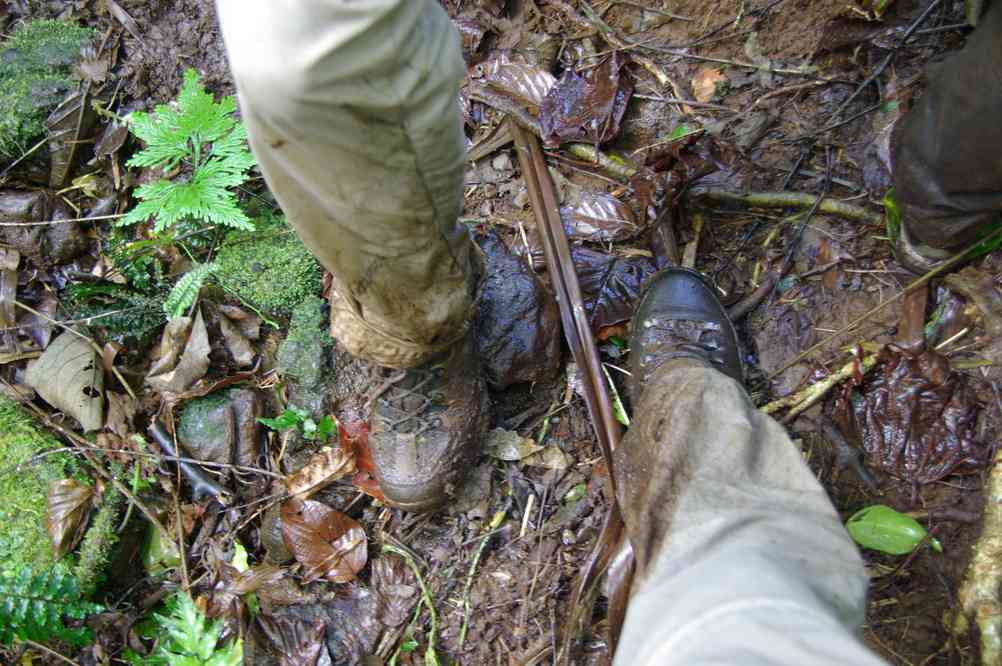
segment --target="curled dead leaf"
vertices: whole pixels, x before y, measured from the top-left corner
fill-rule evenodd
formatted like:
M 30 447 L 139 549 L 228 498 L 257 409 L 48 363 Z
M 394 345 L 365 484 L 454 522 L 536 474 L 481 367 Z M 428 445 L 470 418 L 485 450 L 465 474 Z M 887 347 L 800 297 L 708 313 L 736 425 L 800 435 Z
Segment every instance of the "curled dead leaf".
M 74 548 L 84 534 L 88 512 L 95 489 L 70 477 L 53 482 L 48 489 L 45 523 L 48 531 L 56 559 L 60 558 Z
M 210 347 L 207 330 L 199 308 L 194 321 L 186 317 L 175 318 L 169 322 L 163 334 L 160 347 L 160 356 L 151 369 L 146 379 L 146 383 L 156 390 L 166 393 L 179 393 L 190 387 L 193 383 L 204 376 L 208 369 Z
M 569 237 L 596 242 L 602 242 L 622 240 L 635 235 L 639 229 L 633 211 L 629 206 L 612 195 L 602 192 L 584 192 L 576 205 L 561 207 L 560 212 L 563 225 Z
M 355 472 L 356 468 L 354 455 L 352 451 L 342 446 L 335 447 L 324 447 L 313 456 L 302 468 L 286 477 L 286 484 L 291 494 L 299 499 L 304 500 L 337 479 Z
M 306 580 L 311 581 L 323 578 L 335 583 L 345 583 L 354 580 L 367 561 L 367 536 L 359 523 L 345 514 L 316 501 L 293 498 L 282 504 L 282 528 L 284 541 L 299 563 L 303 565 Z

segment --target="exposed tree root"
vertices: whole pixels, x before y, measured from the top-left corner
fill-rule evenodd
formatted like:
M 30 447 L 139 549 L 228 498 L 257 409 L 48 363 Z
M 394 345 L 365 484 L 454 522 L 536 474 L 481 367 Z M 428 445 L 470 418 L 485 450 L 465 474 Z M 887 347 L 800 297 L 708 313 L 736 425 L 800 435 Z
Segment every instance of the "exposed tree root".
M 986 503 L 983 519 L 982 533 L 973 547 L 973 552 L 958 593 L 958 606 L 951 621 L 951 630 L 956 639 L 965 641 L 970 631 L 970 619 L 975 621 L 980 638 L 981 664 L 996 666 L 1002 662 L 1002 603 L 999 598 L 1002 581 L 1002 449 L 996 453 L 986 489 Z
M 817 203 L 817 196 L 813 194 L 790 192 L 754 192 L 743 194 L 714 189 L 710 189 L 699 193 L 699 197 L 713 202 L 742 204 L 749 207 L 770 208 L 799 208 L 810 209 Z M 883 224 L 883 216 L 860 207 L 825 197 L 821 202 L 818 208 L 821 212 L 868 224 L 879 226 Z

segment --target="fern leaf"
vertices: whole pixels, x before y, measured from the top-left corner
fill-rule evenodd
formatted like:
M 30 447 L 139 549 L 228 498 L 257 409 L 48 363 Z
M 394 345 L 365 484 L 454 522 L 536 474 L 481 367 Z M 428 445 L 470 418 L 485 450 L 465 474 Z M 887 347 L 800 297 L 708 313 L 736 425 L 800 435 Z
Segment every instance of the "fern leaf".
M 170 319 L 184 315 L 195 302 L 206 279 L 217 268 L 213 262 L 205 264 L 198 264 L 179 279 L 168 295 L 164 303 L 164 310 Z
M 131 658 L 133 664 L 162 664 L 190 666 L 238 666 L 243 660 L 242 642 L 237 640 L 224 647 L 219 644 L 222 631 L 222 620 L 209 621 L 187 593 L 181 592 L 168 603 L 169 613 L 165 615 L 157 614 L 153 616 L 162 633 L 155 651 L 146 658 Z
M 75 645 L 85 645 L 90 639 L 89 631 L 85 627 L 73 628 L 65 626 L 63 617 L 82 621 L 87 615 L 101 611 L 103 607 L 84 600 L 78 580 L 71 575 L 49 571 L 35 573 L 30 566 L 25 566 L 13 575 L 0 575 L 0 645 L 10 645 L 14 638 L 43 642 L 56 638 Z
M 190 165 L 193 173 L 187 178 L 163 179 L 140 186 L 135 193 L 140 202 L 115 224 L 125 226 L 155 218 L 154 233 L 161 233 L 181 220 L 190 218 L 239 229 L 252 230 L 254 225 L 240 209 L 232 189 L 246 181 L 248 172 L 256 163 L 247 145 L 245 128 L 233 117 L 237 105 L 231 96 L 217 102 L 199 83 L 197 71 L 187 70 L 179 97 L 173 105 L 159 105 L 153 114 L 133 113 L 130 119 L 130 130 L 145 143 L 145 147 L 128 161 L 130 167 L 160 167 L 169 170 L 181 163 Z

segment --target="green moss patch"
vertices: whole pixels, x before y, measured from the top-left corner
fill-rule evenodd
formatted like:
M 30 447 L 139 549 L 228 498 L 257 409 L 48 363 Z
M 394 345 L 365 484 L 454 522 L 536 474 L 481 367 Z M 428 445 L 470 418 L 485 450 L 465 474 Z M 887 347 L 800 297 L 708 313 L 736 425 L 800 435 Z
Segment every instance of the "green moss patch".
M 0 152 L 7 157 L 16 157 L 43 133 L 45 119 L 50 110 L 63 99 L 74 84 L 70 77 L 73 64 L 77 62 L 81 46 L 94 35 L 92 30 L 72 23 L 54 20 L 35 20 L 19 26 L 10 39 L 0 46 Z
M 48 566 L 54 564 L 54 556 L 44 522 L 47 492 L 51 482 L 64 478 L 77 469 L 76 461 L 70 455 L 60 454 L 37 457 L 40 453 L 63 447 L 62 443 L 38 426 L 31 416 L 9 398 L 0 396 L 0 477 L 0 572 L 18 570 L 21 565 Z
M 215 275 L 222 286 L 267 313 L 287 317 L 302 302 L 309 297 L 319 295 L 322 287 L 322 270 L 309 251 L 284 221 L 280 220 L 260 222 L 255 232 L 229 232 L 215 260 L 217 267 Z

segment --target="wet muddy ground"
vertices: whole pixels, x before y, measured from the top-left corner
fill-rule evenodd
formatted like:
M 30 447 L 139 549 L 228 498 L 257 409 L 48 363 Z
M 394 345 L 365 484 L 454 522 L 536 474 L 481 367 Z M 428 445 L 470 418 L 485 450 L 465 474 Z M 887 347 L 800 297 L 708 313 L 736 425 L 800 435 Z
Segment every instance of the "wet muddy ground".
M 642 162 L 689 133 L 687 153 L 698 157 L 700 178 L 686 180 L 673 217 L 676 241 L 699 270 L 714 277 L 728 306 L 743 300 L 788 262 L 784 278 L 738 322 L 753 400 L 761 406 L 837 369 L 849 360 L 846 348 L 856 344 L 903 342 L 902 307 L 898 302 L 867 318 L 863 325 L 786 368 L 798 355 L 897 293 L 913 278 L 895 262 L 880 218 L 889 186 L 887 130 L 922 88 L 924 64 L 964 42 L 962 2 L 942 2 L 875 84 L 850 101 L 862 81 L 887 55 L 927 3 L 897 0 L 879 20 L 867 4 L 841 0 L 730 1 L 682 0 L 596 3 L 606 24 L 649 49 L 621 48 L 624 56 L 643 54 L 650 68 L 624 57 L 624 74 L 634 89 L 616 136 L 602 148 Z M 335 663 L 362 663 L 362 655 L 380 651 L 380 627 L 396 627 L 386 635 L 421 647 L 400 653 L 398 663 L 420 663 L 434 628 L 440 655 L 465 664 L 549 664 L 565 617 L 570 587 L 594 544 L 607 508 L 607 474 L 566 352 L 534 236 L 534 220 L 511 143 L 503 143 L 467 166 L 463 220 L 484 251 L 496 283 L 478 322 L 492 363 L 493 428 L 518 434 L 518 444 L 543 450 L 482 457 L 450 511 L 436 516 L 406 515 L 375 504 L 347 483 L 335 486 L 318 498 L 358 519 L 371 539 L 404 547 L 421 567 L 437 616 L 411 620 L 415 597 L 386 590 L 416 589 L 406 572 L 368 572 L 345 586 L 285 584 L 261 595 L 278 616 L 306 621 L 325 616 L 329 628 L 326 641 Z M 839 388 L 787 425 L 844 519 L 868 504 L 886 504 L 917 517 L 945 547 L 942 554 L 923 547 L 912 559 L 865 552 L 872 581 L 864 640 L 894 664 L 976 663 L 976 641 L 952 642 L 942 619 L 952 609 L 983 509 L 984 464 L 998 438 L 999 399 L 982 360 L 984 324 L 972 322 L 967 333 L 939 322 L 933 343 L 956 367 L 950 385 L 964 384 L 963 405 L 974 422 L 945 455 L 974 461 L 939 473 L 890 475 L 869 452 L 860 465 L 848 461 L 866 447 L 867 426 L 850 415 L 865 414 L 876 374 Z M 626 323 L 634 296 L 659 260 L 650 240 L 654 220 L 638 209 L 637 188 L 580 159 L 553 153 L 550 170 L 569 206 L 587 193 L 617 196 L 632 212 L 615 209 L 607 218 L 619 230 L 627 221 L 638 229 L 615 237 L 580 241 L 580 271 L 594 277 L 588 302 L 601 352 L 625 401 Z M 233 93 L 211 1 L 147 2 L 120 0 L 119 5 L 133 18 L 136 35 L 87 2 L 78 11 L 84 20 L 121 34 L 123 94 L 146 107 L 175 98 L 185 67 L 196 67 L 215 93 Z M 522 32 L 546 36 L 571 53 L 583 40 L 602 50 L 597 31 L 568 24 L 549 2 L 484 2 L 445 3 L 452 15 L 477 22 L 483 32 L 470 63 L 471 79 L 494 52 L 518 46 Z M 365 422 L 369 369 L 334 346 L 329 358 L 326 400 L 332 413 L 348 423 Z M 791 209 L 724 204 L 707 192 L 799 192 L 854 204 L 874 215 L 863 221 L 818 212 L 807 218 Z M 606 654 L 602 600 L 578 662 L 599 664 Z M 474 148 L 493 132 L 499 115 L 474 104 L 466 127 Z M 267 515 L 253 517 L 248 533 L 254 559 L 269 551 Z M 921 321 L 930 321 L 939 305 L 960 297 L 936 281 Z M 275 663 L 267 639 L 249 642 L 250 663 Z M 981 275 L 999 275 L 998 260 L 988 256 L 976 265 Z M 34 15 L 59 15 L 58 3 L 36 3 Z M 527 346 L 506 346 L 498 331 L 508 330 Z M 288 455 L 306 461 L 312 450 L 291 446 Z M 266 357 L 279 331 L 260 350 Z M 845 441 L 831 435 L 831 421 Z

